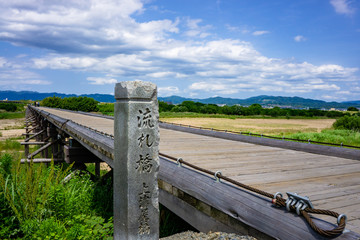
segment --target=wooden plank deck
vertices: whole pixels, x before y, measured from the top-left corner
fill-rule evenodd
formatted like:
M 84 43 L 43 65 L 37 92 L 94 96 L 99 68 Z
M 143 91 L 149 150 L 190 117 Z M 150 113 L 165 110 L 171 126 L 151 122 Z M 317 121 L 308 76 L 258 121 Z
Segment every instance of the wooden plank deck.
M 347 229 L 360 233 L 360 161 L 301 152 L 271 147 L 257 145 L 210 137 L 165 129 L 161 129 L 160 152 L 176 157 L 181 157 L 185 160 L 213 171 L 221 171 L 225 175 L 243 183 L 262 189 L 271 193 L 280 192 L 293 192 L 310 197 L 315 208 L 332 210 L 348 215 Z M 328 220 L 334 222 L 334 218 L 325 218 Z
M 315 208 L 332 210 L 348 215 L 347 229 L 360 233 L 360 161 L 296 151 L 272 147 L 263 146 L 182 132 L 164 129 L 160 129 L 160 152 L 176 157 L 181 157 L 185 160 L 213 171 L 221 171 L 225 175 L 239 181 L 272 193 L 278 192 L 295 192 L 310 198 Z M 50 109 L 46 109 L 46 111 L 110 134 L 113 134 L 113 120 L 93 117 Z M 334 222 L 334 218 L 323 218 L 329 221 Z

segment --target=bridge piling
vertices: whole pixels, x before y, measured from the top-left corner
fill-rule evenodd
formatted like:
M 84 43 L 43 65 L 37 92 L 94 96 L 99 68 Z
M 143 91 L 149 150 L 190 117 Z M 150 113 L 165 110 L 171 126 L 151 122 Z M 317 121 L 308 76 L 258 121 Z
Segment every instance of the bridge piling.
M 157 90 L 156 85 L 148 82 L 136 81 L 130 82 L 123 82 L 116 84 L 115 91 L 115 95 L 116 101 L 114 109 L 114 186 L 114 239 L 159 239 L 159 223 L 158 188 L 157 177 L 159 169 L 159 160 L 158 151 L 159 139 L 158 116 Z

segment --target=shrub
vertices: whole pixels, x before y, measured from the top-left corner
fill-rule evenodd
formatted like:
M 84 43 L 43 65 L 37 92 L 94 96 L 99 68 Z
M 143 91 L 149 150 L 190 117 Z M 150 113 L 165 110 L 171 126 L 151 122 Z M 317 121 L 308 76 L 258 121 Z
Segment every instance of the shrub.
M 103 104 L 99 104 L 98 106 L 98 110 L 103 114 L 113 113 L 114 111 L 114 103 L 107 103 Z
M 60 108 L 61 106 L 62 99 L 59 97 L 54 96 L 52 97 L 48 97 L 44 99 L 41 101 L 41 105 L 48 107 L 55 108 Z
M 112 217 L 107 222 L 101 217 L 94 216 L 90 216 L 85 214 L 80 214 L 72 217 L 65 221 L 61 221 L 55 217 L 52 217 L 39 221 L 35 219 L 29 219 L 22 225 L 22 229 L 25 234 L 25 239 L 65 239 L 69 240 L 82 239 L 112 239 L 113 232 L 113 228 Z
M 15 112 L 17 109 L 17 104 L 13 103 L 7 103 L 1 102 L 0 105 L 0 109 L 3 109 L 9 112 Z
M 333 127 L 336 129 L 346 129 L 356 131 L 360 131 L 360 117 L 358 116 L 346 116 L 339 118 L 335 123 L 334 121 Z

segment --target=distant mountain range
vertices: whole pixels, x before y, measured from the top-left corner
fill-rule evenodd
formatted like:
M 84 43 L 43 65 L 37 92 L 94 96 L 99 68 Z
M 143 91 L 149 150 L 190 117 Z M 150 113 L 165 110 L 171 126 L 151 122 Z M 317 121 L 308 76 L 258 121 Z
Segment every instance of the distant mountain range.
M 333 108 L 346 108 L 350 106 L 360 107 L 360 101 L 336 102 L 328 102 L 319 100 L 309 99 L 298 97 L 292 97 L 272 96 L 262 95 L 260 96 L 252 97 L 245 99 L 238 99 L 217 97 L 202 99 L 189 98 L 185 98 L 177 96 L 163 97 L 159 97 L 159 100 L 167 102 L 174 104 L 178 104 L 188 100 L 193 101 L 209 104 L 224 104 L 231 105 L 238 104 L 247 106 L 253 104 L 257 103 L 263 106 L 277 106 L 301 108 L 309 107 L 310 108 L 324 108 L 328 109 Z
M 187 98 L 177 96 L 163 97 L 159 97 L 158 100 L 174 104 L 179 104 L 185 101 L 194 101 L 209 104 L 224 104 L 231 105 L 238 104 L 247 106 L 256 103 L 266 106 L 278 106 L 302 108 L 308 107 L 313 108 L 324 108 L 328 109 L 333 108 L 346 108 L 350 106 L 360 107 L 360 101 L 334 102 L 328 102 L 319 100 L 309 99 L 298 97 L 292 97 L 270 96 L 262 95 L 260 96 L 252 97 L 245 99 L 239 99 L 216 97 L 203 99 Z M 57 96 L 62 98 L 66 97 L 83 96 L 93 98 L 100 102 L 114 102 L 115 100 L 113 95 L 107 94 L 84 94 L 80 95 L 70 94 L 64 94 L 55 92 L 47 93 L 42 93 L 30 91 L 0 91 L 0 100 L 8 99 L 9 100 L 41 100 L 47 97 Z

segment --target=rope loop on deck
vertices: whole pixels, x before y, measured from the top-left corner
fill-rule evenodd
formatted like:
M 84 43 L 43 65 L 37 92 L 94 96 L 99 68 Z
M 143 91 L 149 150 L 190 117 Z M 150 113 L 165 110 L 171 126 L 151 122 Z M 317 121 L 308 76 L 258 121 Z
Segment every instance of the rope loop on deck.
M 163 153 L 159 153 L 159 155 L 177 162 L 177 164 L 181 164 L 186 165 L 194 169 L 208 174 L 214 176 L 218 179 L 222 179 L 233 184 L 237 186 L 248 190 L 269 198 L 272 199 L 273 206 L 282 207 L 286 207 L 290 211 L 296 212 L 299 216 L 303 216 L 308 223 L 312 229 L 321 235 L 327 237 L 335 237 L 343 233 L 346 225 L 346 215 L 342 214 L 341 215 L 336 212 L 328 210 L 315 209 L 310 206 L 303 201 L 297 201 L 292 198 L 284 199 L 282 194 L 279 192 L 272 194 L 250 186 L 239 182 L 232 179 L 221 174 L 219 171 L 215 172 L 197 166 L 185 161 L 181 158 L 176 158 Z M 330 230 L 325 230 L 316 225 L 312 219 L 310 214 L 318 214 L 331 216 L 337 219 L 337 226 Z

